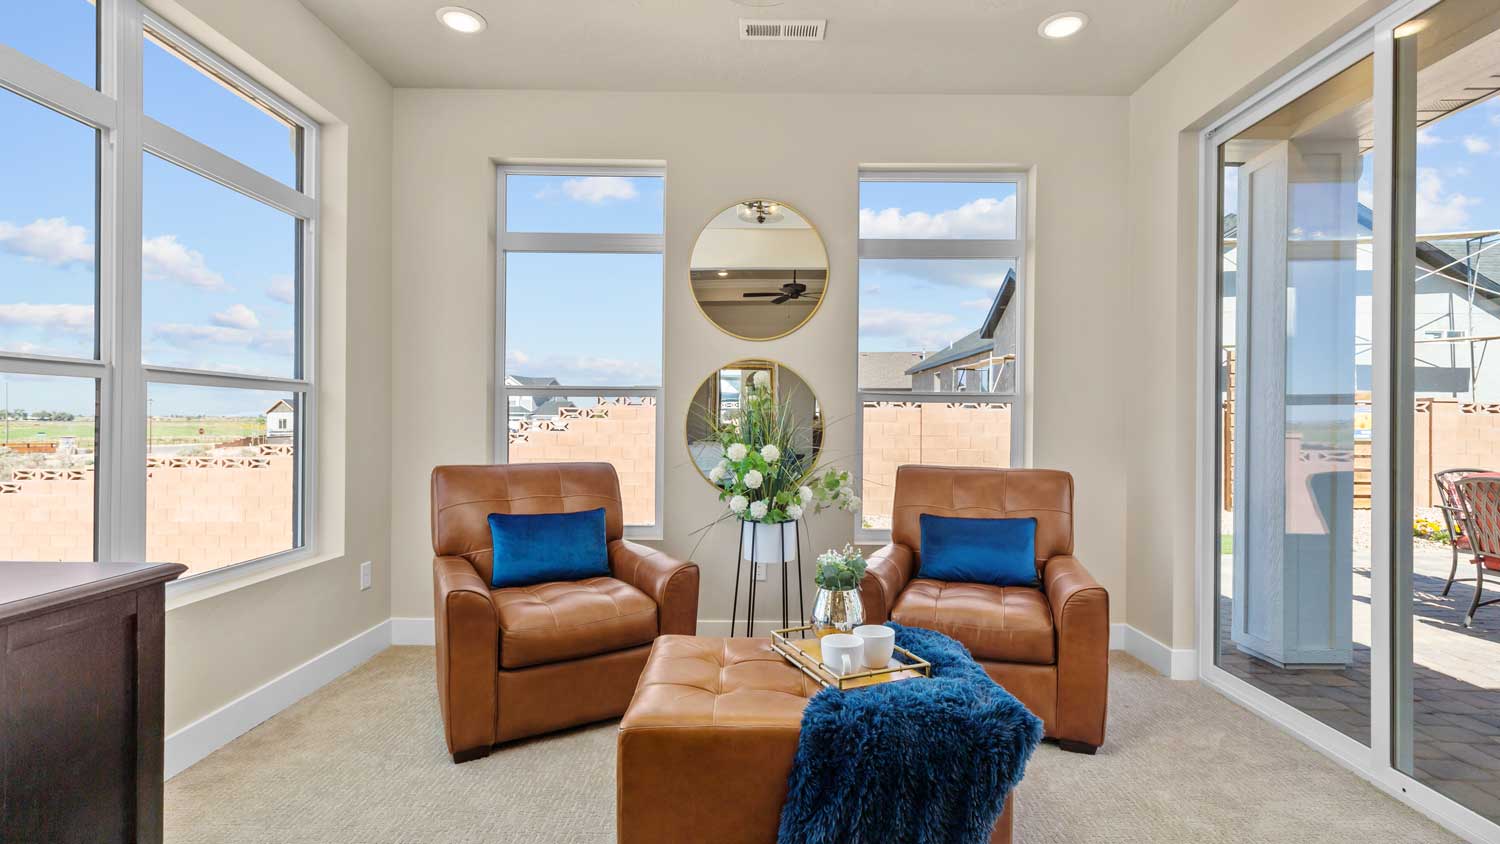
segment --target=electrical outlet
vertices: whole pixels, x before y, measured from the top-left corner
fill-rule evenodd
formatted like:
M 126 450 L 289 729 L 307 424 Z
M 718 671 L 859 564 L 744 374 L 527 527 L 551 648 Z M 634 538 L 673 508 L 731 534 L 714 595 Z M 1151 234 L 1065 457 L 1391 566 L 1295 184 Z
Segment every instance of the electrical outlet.
M 359 587 L 361 591 L 370 589 L 372 585 L 372 561 L 366 561 L 361 563 L 359 571 L 360 573 Z
M 767 578 L 767 565 L 763 562 L 757 562 L 755 565 L 755 577 L 756 581 L 765 581 Z

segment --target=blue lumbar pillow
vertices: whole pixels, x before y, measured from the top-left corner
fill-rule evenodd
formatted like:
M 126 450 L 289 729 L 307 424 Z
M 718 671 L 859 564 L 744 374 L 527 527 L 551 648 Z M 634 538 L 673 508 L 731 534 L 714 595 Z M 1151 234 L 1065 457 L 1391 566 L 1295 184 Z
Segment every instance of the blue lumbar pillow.
M 920 577 L 948 581 L 989 584 L 996 586 L 1033 586 L 1036 582 L 1035 548 L 1036 522 L 1034 518 L 960 518 L 923 514 L 919 516 L 921 551 L 919 573 Z
M 488 516 L 493 541 L 493 563 L 492 586 L 496 588 L 522 586 L 555 581 L 570 581 L 609 575 L 605 511 L 603 507 L 592 510 L 568 513 L 514 515 L 497 513 Z

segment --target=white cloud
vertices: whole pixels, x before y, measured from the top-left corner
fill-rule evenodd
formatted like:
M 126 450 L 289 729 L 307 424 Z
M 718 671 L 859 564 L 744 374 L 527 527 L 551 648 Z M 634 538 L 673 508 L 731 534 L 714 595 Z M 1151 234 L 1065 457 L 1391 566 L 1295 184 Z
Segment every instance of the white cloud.
M 153 335 L 176 346 L 191 346 L 203 343 L 214 343 L 224 345 L 247 345 L 253 338 L 253 333 L 245 329 L 216 325 L 206 325 L 175 323 L 164 323 L 153 326 Z
M 77 334 L 92 334 L 94 327 L 94 308 L 88 305 L 62 304 L 0 303 L 0 325 L 18 325 L 31 326 Z
M 567 179 L 562 184 L 563 193 L 573 200 L 593 204 L 602 204 L 609 201 L 635 199 L 639 195 L 634 183 L 627 178 L 615 176 L 586 177 Z
M 534 356 L 520 350 L 513 350 L 506 353 L 506 367 L 510 374 L 537 377 L 552 377 L 563 383 L 585 383 L 603 385 L 649 384 L 657 381 L 661 375 L 659 369 L 641 362 L 587 355 L 568 355 L 548 354 Z
M 251 341 L 251 347 L 261 351 L 276 354 L 291 354 L 294 349 L 294 332 L 290 330 L 268 330 L 256 334 Z
M 209 269 L 202 253 L 188 248 L 179 243 L 175 235 L 163 235 L 143 240 L 143 274 L 146 279 L 156 281 L 173 281 L 205 289 L 228 289 L 228 285 L 220 274 Z
M 1434 168 L 1419 168 L 1416 180 L 1416 205 L 1417 229 L 1420 234 L 1431 234 L 1463 230 L 1469 221 L 1469 209 L 1480 203 L 1480 199 L 1460 193 L 1445 193 L 1442 178 Z
M 219 326 L 249 330 L 259 327 L 259 319 L 253 310 L 243 304 L 234 304 L 224 311 L 212 314 L 213 323 Z
M 37 220 L 20 227 L 0 220 L 0 249 L 33 261 L 38 261 L 59 267 L 74 264 L 92 265 L 95 258 L 94 246 L 89 242 L 87 230 L 81 226 L 70 224 L 64 216 Z
M 988 310 L 993 303 L 993 299 L 985 298 L 977 298 L 975 299 L 964 300 L 961 304 L 962 306 L 979 310 Z
M 295 304 L 295 299 L 294 279 L 287 275 L 277 275 L 272 278 L 266 290 L 266 295 L 272 300 L 287 304 Z
M 1463 138 L 1463 144 L 1467 152 L 1471 154 L 1478 155 L 1488 153 L 1491 149 L 1491 143 L 1481 137 L 1470 135 Z
M 1444 142 L 1442 138 L 1438 136 L 1430 130 L 1424 128 L 1418 130 L 1416 139 L 1418 144 L 1424 146 L 1440 144 Z
M 900 259 L 881 259 L 869 262 L 868 266 L 862 265 L 862 273 L 873 279 L 872 283 L 888 282 L 892 288 L 910 289 L 915 285 L 925 284 L 990 291 L 998 291 L 1010 267 L 1008 263 L 989 261 Z
M 861 312 L 859 328 L 861 336 L 895 338 L 908 350 L 934 350 L 945 347 L 970 331 L 969 327 L 956 324 L 957 320 L 952 314 L 885 309 L 871 309 Z
M 862 237 L 909 238 L 980 237 L 1002 239 L 1015 238 L 1015 197 L 1009 196 L 1004 199 L 982 198 L 971 201 L 956 209 L 947 210 L 934 214 L 918 211 L 903 213 L 900 208 L 888 208 L 878 211 L 866 208 L 860 210 L 860 233 Z

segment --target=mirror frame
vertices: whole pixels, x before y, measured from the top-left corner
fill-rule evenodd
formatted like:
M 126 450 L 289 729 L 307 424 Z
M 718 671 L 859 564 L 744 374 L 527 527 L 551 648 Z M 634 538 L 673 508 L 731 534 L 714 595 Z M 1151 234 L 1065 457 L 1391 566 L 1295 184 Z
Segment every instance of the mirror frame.
M 701 315 L 717 330 L 730 337 L 749 342 L 766 342 L 786 337 L 805 327 L 816 317 L 820 310 L 832 281 L 832 268 L 826 243 L 818 227 L 806 213 L 788 203 L 766 197 L 752 197 L 724 207 L 715 212 L 700 228 L 694 239 L 689 257 L 689 293 Z M 795 213 L 804 220 L 818 241 L 824 255 L 825 277 L 823 292 L 814 307 L 802 321 L 786 331 L 767 337 L 753 337 L 738 334 L 724 327 L 705 311 L 694 290 L 692 277 L 693 267 L 692 258 L 702 237 L 714 220 L 730 209 L 757 201 L 774 203 L 780 207 Z
M 703 481 L 716 491 L 721 489 L 710 481 L 705 470 L 699 465 L 692 450 L 692 442 L 688 434 L 688 428 L 696 397 L 706 383 L 715 378 L 723 369 L 736 368 L 740 363 L 753 365 L 738 368 L 770 370 L 773 391 L 779 390 L 781 379 L 777 367 L 791 372 L 805 385 L 813 397 L 815 410 L 822 417 L 821 401 L 810 383 L 794 368 L 777 359 L 757 356 L 738 358 L 715 367 L 699 381 L 689 398 L 686 414 L 683 419 L 683 439 L 690 463 Z M 823 457 L 823 447 L 821 441 L 826 434 L 826 420 L 819 426 L 815 418 L 814 430 L 816 438 L 820 441 L 814 452 L 813 458 L 806 471 L 809 476 L 814 474 Z

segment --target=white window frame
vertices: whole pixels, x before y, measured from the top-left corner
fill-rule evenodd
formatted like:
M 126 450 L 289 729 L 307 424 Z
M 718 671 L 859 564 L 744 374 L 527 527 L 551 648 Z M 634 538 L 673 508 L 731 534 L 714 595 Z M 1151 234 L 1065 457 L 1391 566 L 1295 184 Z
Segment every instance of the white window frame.
M 1030 288 L 1026 255 L 1028 208 L 1028 173 L 1016 170 L 888 169 L 870 164 L 859 169 L 858 182 L 977 183 L 1009 184 L 1015 188 L 1015 230 L 1013 239 L 858 238 L 858 259 L 1014 260 L 1016 289 L 1011 306 L 1018 309 L 1014 389 L 1004 392 L 950 389 L 931 392 L 863 389 L 856 383 L 855 410 L 855 437 L 858 453 L 863 454 L 863 420 L 866 401 L 930 403 L 1009 404 L 1011 409 L 1011 466 L 1026 466 L 1026 390 L 1029 361 L 1027 354 L 1027 303 Z M 890 530 L 863 528 L 863 512 L 856 514 L 855 541 L 864 545 L 889 542 Z M 863 457 L 852 468 L 854 487 L 863 495 Z M 859 278 L 856 270 L 856 316 L 861 312 Z M 856 381 L 857 381 L 859 345 L 856 341 Z
M 298 401 L 293 548 L 191 575 L 168 586 L 170 590 L 239 577 L 254 569 L 310 557 L 317 552 L 316 508 L 317 350 L 318 125 L 314 120 L 196 42 L 136 0 L 98 0 L 98 91 L 12 48 L 0 44 L 0 86 L 97 130 L 98 163 L 96 357 L 88 359 L 0 352 L 0 372 L 91 378 L 98 384 L 95 481 L 95 557 L 102 562 L 147 560 L 147 492 L 146 437 L 147 386 L 156 383 L 263 390 L 295 394 Z M 142 355 L 142 172 L 147 152 L 292 216 L 299 222 L 297 263 L 299 295 L 297 370 L 292 377 L 257 376 L 143 364 Z M 143 55 L 146 31 L 260 101 L 302 131 L 301 190 L 288 186 L 144 114 Z
M 1394 29 L 1441 2 L 1437 0 L 1396 1 L 1198 132 L 1196 431 L 1195 573 L 1196 577 L 1196 671 L 1201 682 L 1251 710 L 1468 841 L 1500 841 L 1500 826 L 1399 770 L 1393 762 L 1411 750 L 1398 745 L 1394 729 L 1410 704 L 1399 698 L 1399 671 L 1409 670 L 1412 654 L 1399 651 L 1395 621 L 1409 609 L 1410 591 L 1392 589 L 1393 572 L 1411 572 L 1411 530 L 1396 527 L 1412 516 L 1412 468 L 1397 463 L 1396 456 L 1410 451 L 1410 426 L 1397 423 L 1395 395 L 1411 395 L 1413 362 L 1411 354 L 1398 354 L 1395 337 L 1408 344 L 1414 332 L 1411 314 L 1394 302 L 1392 244 L 1405 211 L 1396 208 L 1394 161 L 1396 76 Z M 1370 55 L 1374 55 L 1373 107 L 1375 136 L 1372 289 L 1372 416 L 1377 422 L 1372 434 L 1371 638 L 1370 743 L 1365 745 L 1216 665 L 1220 515 L 1219 440 L 1220 268 L 1221 258 L 1219 145 Z
M 495 463 L 509 462 L 509 412 L 512 399 L 526 396 L 639 397 L 652 397 L 655 409 L 654 512 L 652 525 L 625 525 L 626 538 L 657 540 L 663 539 L 665 431 L 664 416 L 665 376 L 665 234 L 625 233 L 519 232 L 507 230 L 506 196 L 507 176 L 620 177 L 661 178 L 665 184 L 665 168 L 636 166 L 528 165 L 502 164 L 497 167 L 495 324 L 492 452 Z M 662 335 L 659 347 L 662 375 L 657 385 L 609 386 L 576 384 L 551 387 L 509 388 L 506 383 L 506 255 L 514 252 L 600 254 L 656 254 L 662 256 Z

